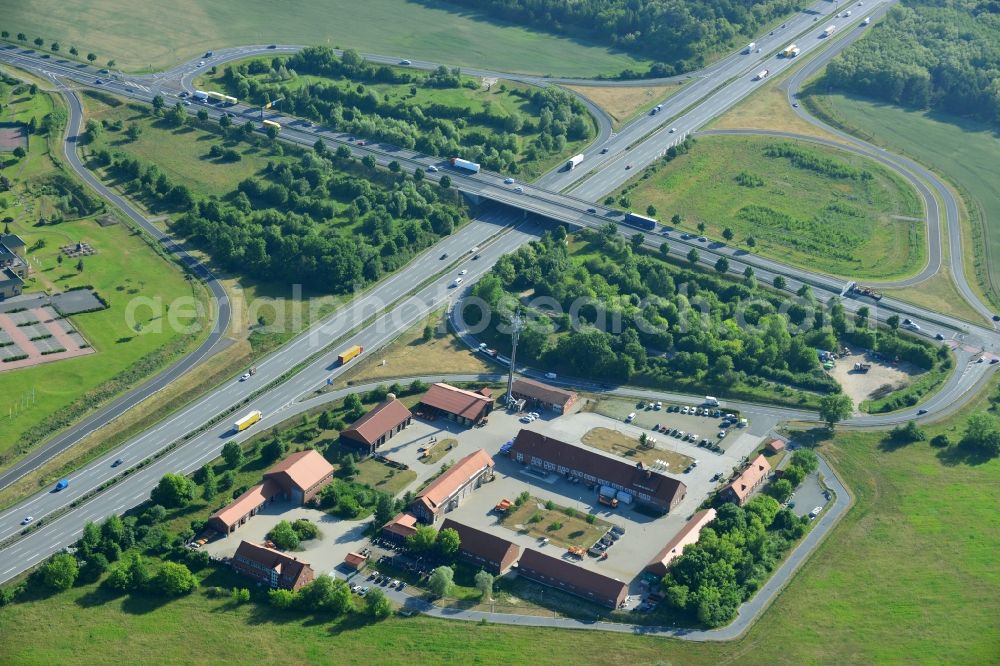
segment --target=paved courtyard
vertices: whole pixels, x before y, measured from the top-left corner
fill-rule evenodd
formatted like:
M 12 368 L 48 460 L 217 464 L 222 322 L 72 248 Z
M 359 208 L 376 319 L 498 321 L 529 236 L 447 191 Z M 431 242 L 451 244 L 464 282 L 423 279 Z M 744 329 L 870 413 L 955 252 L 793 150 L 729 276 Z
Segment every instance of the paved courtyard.
M 94 351 L 70 321 L 61 317 L 51 305 L 36 305 L 19 312 L 0 312 L 0 372 L 51 362 L 93 353 Z

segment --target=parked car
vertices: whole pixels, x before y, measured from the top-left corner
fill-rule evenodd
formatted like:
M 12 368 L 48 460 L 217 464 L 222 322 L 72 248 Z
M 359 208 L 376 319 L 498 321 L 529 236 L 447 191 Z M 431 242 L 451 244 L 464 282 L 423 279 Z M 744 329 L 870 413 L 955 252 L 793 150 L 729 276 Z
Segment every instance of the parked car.
M 815 519 L 821 512 L 823 507 L 817 506 L 808 514 L 810 518 L 811 519 Z

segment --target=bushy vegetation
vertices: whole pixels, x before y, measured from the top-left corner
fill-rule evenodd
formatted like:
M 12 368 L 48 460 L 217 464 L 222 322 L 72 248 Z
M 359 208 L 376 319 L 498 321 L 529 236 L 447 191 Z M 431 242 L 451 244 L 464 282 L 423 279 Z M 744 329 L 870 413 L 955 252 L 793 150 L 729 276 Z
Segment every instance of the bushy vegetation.
M 824 81 L 834 87 L 913 108 L 930 108 L 1000 124 L 1000 79 L 996 76 L 1000 67 L 1000 15 L 993 0 L 910 0 L 904 5 L 895 6 L 865 39 L 859 40 L 830 62 Z
M 768 22 L 792 12 L 798 6 L 789 0 L 769 0 L 734 3 L 717 0 L 694 2 L 686 0 L 580 0 L 572 2 L 549 0 L 469 0 L 460 3 L 450 0 L 464 10 L 474 8 L 501 19 L 543 30 L 613 46 L 658 60 L 650 72 L 650 76 L 667 76 L 701 66 L 705 61 L 705 57 L 730 45 L 740 36 L 751 37 Z M 625 71 L 624 77 L 635 77 L 636 73 Z
M 804 521 L 787 509 L 781 509 L 776 499 L 759 495 L 742 508 L 728 503 L 720 507 L 716 518 L 703 529 L 697 543 L 686 547 L 682 556 L 675 561 L 662 583 L 666 592 L 666 603 L 688 615 L 691 620 L 709 627 L 723 626 L 733 619 L 740 604 L 751 596 L 766 579 L 786 549 L 805 532 Z
M 599 232 L 582 231 L 573 239 L 586 244 L 571 254 L 562 228 L 502 259 L 473 290 L 492 310 L 491 330 L 507 321 L 514 310 L 524 307 L 512 295 L 529 291 L 535 304 L 523 311 L 529 320 L 519 339 L 518 358 L 578 376 L 677 387 L 715 389 L 722 393 L 765 384 L 765 379 L 816 392 L 840 392 L 837 383 L 821 369 L 816 349 L 837 349 L 835 325 L 844 326 L 842 307 L 834 318 L 806 290 L 790 305 L 777 295 L 758 286 L 752 277 L 738 283 L 695 269 L 679 269 L 658 256 L 639 251 L 610 225 Z M 466 307 L 465 318 L 471 324 L 478 324 L 479 309 Z
M 418 252 L 454 230 L 466 218 L 458 197 L 427 182 L 358 162 L 348 155 L 332 155 L 323 150 L 303 153 L 297 161 L 269 162 L 261 175 L 244 179 L 222 200 L 196 197 L 188 186 L 174 183 L 156 164 L 145 164 L 128 153 L 98 149 L 92 154 L 97 165 L 103 166 L 132 192 L 181 213 L 172 230 L 203 245 L 220 264 L 236 272 L 266 280 L 296 283 L 324 292 L 343 293 L 373 281 L 398 268 Z M 256 141 L 242 126 L 223 130 L 229 136 Z
M 483 91 L 478 79 L 462 76 L 459 70 L 441 67 L 429 73 L 378 65 L 364 60 L 357 52 L 347 50 L 340 56 L 327 47 L 309 47 L 287 59 L 256 59 L 225 68 L 221 82 L 234 96 L 260 104 L 281 98 L 280 108 L 289 113 L 314 120 L 334 129 L 438 156 L 456 156 L 479 162 L 488 169 L 515 173 L 538 159 L 565 152 L 569 143 L 586 140 L 593 135 L 593 124 L 582 101 L 553 85 L 545 88 L 499 85 Z M 296 77 L 301 73 L 323 78 L 309 83 Z

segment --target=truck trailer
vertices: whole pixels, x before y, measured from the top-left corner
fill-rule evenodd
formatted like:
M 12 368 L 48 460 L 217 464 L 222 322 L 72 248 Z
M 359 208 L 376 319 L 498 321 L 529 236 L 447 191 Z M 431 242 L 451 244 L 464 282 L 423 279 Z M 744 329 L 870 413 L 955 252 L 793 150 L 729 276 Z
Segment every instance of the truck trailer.
M 744 52 L 745 54 L 749 54 L 753 52 L 757 45 L 756 42 L 751 42 L 745 47 Z
M 829 37 L 834 33 L 836 29 L 836 25 L 830 25 L 826 27 L 822 34 L 822 37 Z
M 258 409 L 250 412 L 235 422 L 232 429 L 236 432 L 242 432 L 259 421 L 262 417 L 262 414 Z
M 364 349 L 363 346 L 358 345 L 354 345 L 338 355 L 338 361 L 341 366 L 345 364 L 362 353 Z
M 765 69 L 763 69 L 756 74 L 753 80 L 762 80 L 768 76 L 769 72 L 769 70 Z
M 466 170 L 472 173 L 480 173 L 480 164 L 455 157 L 450 159 L 450 163 L 453 167 Z
M 655 229 L 658 222 L 656 219 L 630 212 L 625 215 L 624 222 L 629 225 L 651 231 Z
M 566 170 L 572 170 L 581 163 L 584 159 L 584 154 L 577 154 L 569 159 L 565 166 Z

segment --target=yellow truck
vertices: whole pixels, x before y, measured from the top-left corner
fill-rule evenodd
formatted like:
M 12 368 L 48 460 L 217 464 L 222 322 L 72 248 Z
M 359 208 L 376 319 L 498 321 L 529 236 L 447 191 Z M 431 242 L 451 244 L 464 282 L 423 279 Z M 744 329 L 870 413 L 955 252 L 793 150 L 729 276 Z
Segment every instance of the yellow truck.
M 233 428 L 235 432 L 242 432 L 259 421 L 262 417 L 262 414 L 258 409 L 250 412 L 235 422 Z
M 346 350 L 338 356 L 339 365 L 343 365 L 345 364 L 363 352 L 363 346 L 355 345 Z

